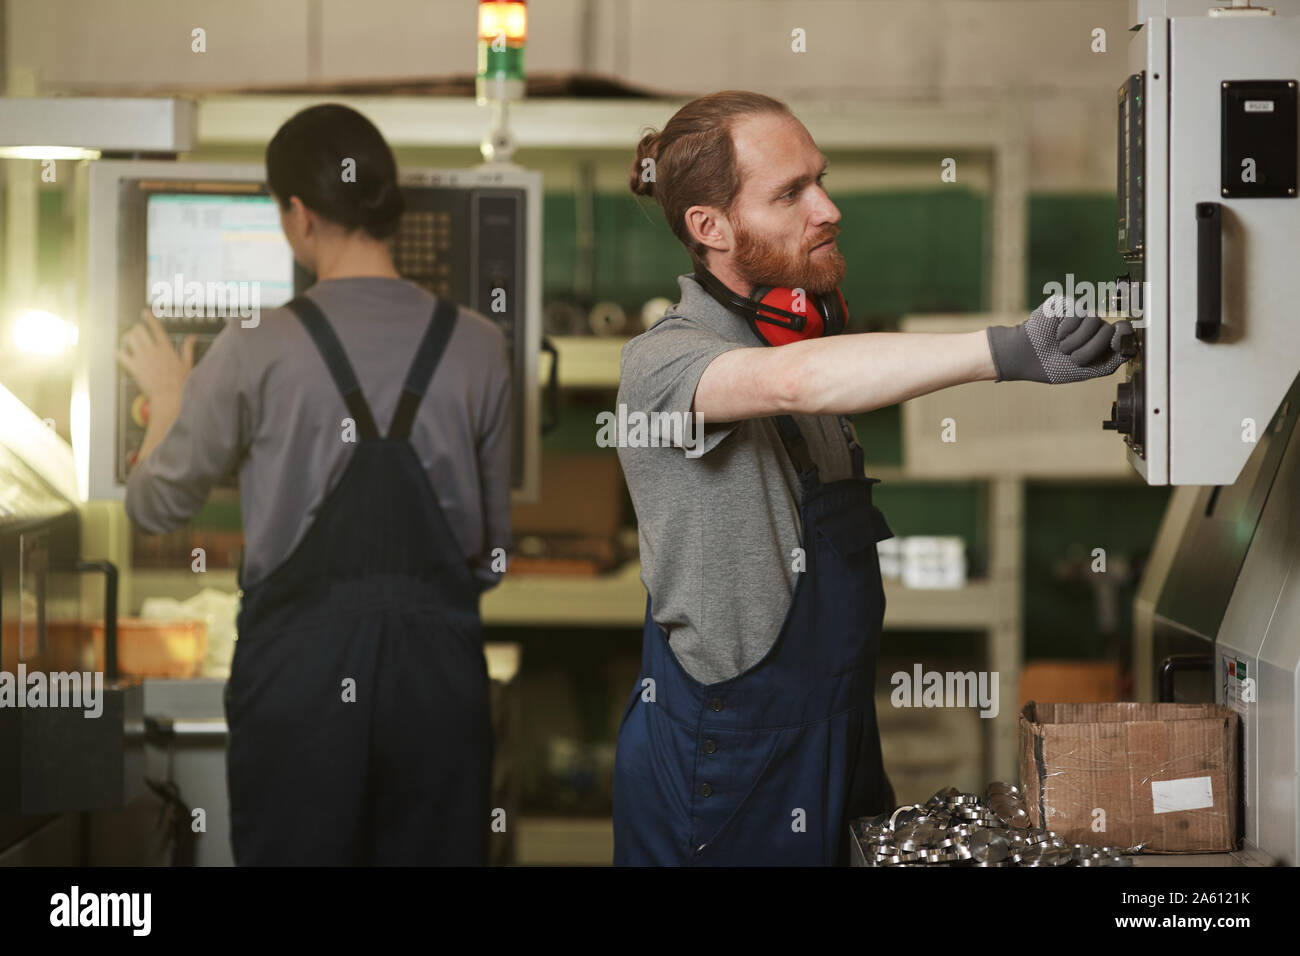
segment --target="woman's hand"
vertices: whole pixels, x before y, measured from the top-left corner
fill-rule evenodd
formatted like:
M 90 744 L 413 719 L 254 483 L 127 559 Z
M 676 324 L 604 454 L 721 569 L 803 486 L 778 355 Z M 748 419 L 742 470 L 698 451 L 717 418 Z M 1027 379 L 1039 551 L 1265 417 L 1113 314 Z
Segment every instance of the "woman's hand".
M 144 322 L 139 323 L 127 332 L 117 353 L 117 360 L 132 377 L 149 404 L 146 433 L 138 451 L 137 462 L 142 461 L 161 441 L 179 414 L 183 385 L 193 367 L 195 335 L 186 337 L 178 356 L 161 324 L 153 314 L 146 314 Z
M 159 410 L 159 406 L 178 408 L 183 384 L 193 367 L 195 336 L 190 334 L 186 339 L 178 356 L 160 322 L 150 313 L 146 313 L 144 321 L 135 325 L 123 337 L 117 356 L 118 361 L 133 378 L 150 403 L 151 413 Z

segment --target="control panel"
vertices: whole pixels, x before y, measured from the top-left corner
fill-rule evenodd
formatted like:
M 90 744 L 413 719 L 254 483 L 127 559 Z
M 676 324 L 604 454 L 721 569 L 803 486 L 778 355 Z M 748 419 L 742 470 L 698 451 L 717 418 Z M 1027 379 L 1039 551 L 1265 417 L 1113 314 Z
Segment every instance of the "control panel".
M 1129 463 L 1151 484 L 1227 485 L 1236 481 L 1300 371 L 1300 328 L 1291 317 L 1300 294 L 1300 271 L 1295 267 L 1300 226 L 1300 204 L 1297 200 L 1297 84 L 1300 79 L 1300 16 L 1197 8 L 1185 16 L 1148 16 L 1136 23 L 1128 51 L 1128 75 L 1116 92 L 1117 249 L 1124 268 L 1114 287 L 1128 294 L 1110 314 L 1129 319 L 1135 332 L 1120 345 L 1127 361 L 1104 429 L 1115 431 L 1126 444 Z
M 74 398 L 73 437 L 82 491 L 89 498 L 122 498 L 148 423 L 149 405 L 114 357 L 123 334 L 149 313 L 157 317 L 176 346 L 194 334 L 196 362 L 228 323 L 283 304 L 313 284 L 316 278 L 296 263 L 281 230 L 278 207 L 265 188 L 261 166 L 113 160 L 84 164 L 78 178 L 89 208 L 89 264 L 84 313 L 90 320 L 81 344 Z M 449 298 L 500 325 L 506 336 L 514 383 L 512 489 L 517 499 L 530 501 L 537 495 L 539 440 L 537 358 L 540 345 L 540 173 L 486 167 L 475 170 L 412 170 L 401 174 L 406 208 L 391 246 L 398 273 L 439 297 Z

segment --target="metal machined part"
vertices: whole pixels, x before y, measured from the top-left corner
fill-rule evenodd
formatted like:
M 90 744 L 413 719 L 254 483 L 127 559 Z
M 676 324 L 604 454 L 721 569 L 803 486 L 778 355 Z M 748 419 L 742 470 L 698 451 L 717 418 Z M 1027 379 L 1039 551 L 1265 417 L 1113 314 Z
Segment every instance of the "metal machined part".
M 1066 866 L 1133 865 L 1121 849 L 1068 843 L 1057 832 L 1033 824 L 1018 787 L 997 781 L 989 785 L 983 797 L 948 786 L 937 791 L 923 804 L 902 805 L 890 812 L 851 821 L 851 832 L 856 836 L 864 864 L 871 866 Z
M 996 862 L 1006 859 L 1009 851 L 1009 846 L 1005 838 L 994 831 L 988 830 L 980 830 L 970 838 L 969 843 L 973 857 L 980 862 Z
M 890 828 L 896 830 L 899 826 L 907 824 L 915 821 L 917 817 L 923 813 L 924 808 L 919 805 L 908 805 L 898 807 L 893 813 L 890 818 Z
M 1042 859 L 1043 851 L 1040 845 L 1035 844 L 1024 847 L 1019 854 L 1021 858 L 1021 865 L 1026 866 L 1037 866 L 1042 865 Z

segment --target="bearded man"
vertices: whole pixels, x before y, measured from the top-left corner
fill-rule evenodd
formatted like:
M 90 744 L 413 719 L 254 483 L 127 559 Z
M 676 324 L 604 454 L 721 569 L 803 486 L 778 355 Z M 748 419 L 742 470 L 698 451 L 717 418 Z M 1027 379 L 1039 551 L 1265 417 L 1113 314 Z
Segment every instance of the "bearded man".
M 703 428 L 681 429 L 618 449 L 639 524 L 642 581 L 648 590 L 641 673 L 620 723 L 614 785 L 615 864 L 842 865 L 848 861 L 850 819 L 894 808 L 894 793 L 884 769 L 874 703 L 875 669 L 885 605 L 876 544 L 892 534 L 876 506 L 855 433 L 847 417 L 965 382 L 1021 380 L 1060 384 L 1111 374 L 1126 360 L 1117 350 L 1127 323 L 1109 324 L 1054 296 L 1020 325 L 959 334 L 842 333 L 847 309 L 837 289 L 848 268 L 836 244 L 841 216 L 823 188 L 826 160 L 803 125 L 782 102 L 753 92 L 726 91 L 695 99 L 639 143 L 629 182 L 634 193 L 654 197 L 691 256 L 695 273 L 678 277 L 681 301 L 623 349 L 618 402 L 631 414 L 702 417 Z

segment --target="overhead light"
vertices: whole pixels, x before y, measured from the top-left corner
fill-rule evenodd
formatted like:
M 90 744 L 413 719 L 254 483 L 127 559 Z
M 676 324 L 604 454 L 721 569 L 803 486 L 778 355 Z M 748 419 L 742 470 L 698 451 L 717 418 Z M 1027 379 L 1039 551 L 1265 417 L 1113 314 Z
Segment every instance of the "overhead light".
M 40 160 L 50 159 L 57 160 L 69 160 L 98 159 L 101 154 L 99 150 L 65 146 L 13 146 L 11 147 L 0 147 L 0 158 Z
M 169 155 L 193 150 L 196 142 L 196 106 L 193 101 L 174 98 L 127 98 L 57 97 L 0 97 L 0 149 L 35 151 L 8 155 L 23 158 L 81 158 L 50 153 L 53 148 L 91 150 L 101 153 Z
M 13 340 L 19 351 L 29 355 L 47 356 L 56 355 L 74 346 L 78 337 L 78 327 L 45 310 L 33 309 L 19 313 L 13 324 Z

